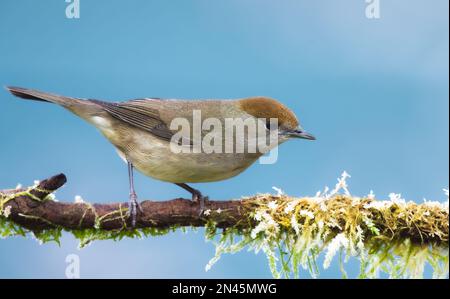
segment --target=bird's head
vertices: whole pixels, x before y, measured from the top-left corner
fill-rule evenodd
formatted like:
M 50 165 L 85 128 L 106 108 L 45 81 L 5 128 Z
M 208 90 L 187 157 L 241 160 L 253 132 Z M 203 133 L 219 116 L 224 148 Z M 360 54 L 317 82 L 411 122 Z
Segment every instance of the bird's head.
M 316 138 L 312 135 L 306 132 L 300 125 L 297 117 L 291 110 L 281 103 L 271 98 L 263 97 L 253 97 L 240 100 L 239 103 L 241 109 L 256 118 L 261 118 L 266 120 L 266 127 L 268 131 L 275 129 L 271 125 L 270 119 L 274 118 L 278 120 L 278 135 L 280 140 L 283 141 L 293 138 L 298 138 L 310 140 L 315 140 Z

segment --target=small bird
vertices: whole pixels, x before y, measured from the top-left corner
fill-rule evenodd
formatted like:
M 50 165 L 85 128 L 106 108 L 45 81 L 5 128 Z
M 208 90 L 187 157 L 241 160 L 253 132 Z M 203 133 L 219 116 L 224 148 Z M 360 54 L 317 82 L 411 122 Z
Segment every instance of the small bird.
M 304 131 L 294 113 L 280 102 L 268 97 L 254 97 L 230 100 L 188 100 L 149 98 L 138 99 L 121 102 L 114 102 L 69 97 L 18 87 L 5 87 L 14 95 L 21 98 L 58 104 L 96 127 L 115 147 L 119 155 L 128 165 L 130 199 L 129 212 L 133 228 L 135 227 L 137 212 L 142 210 L 138 202 L 134 186 L 133 175 L 134 168 L 147 176 L 163 181 L 174 183 L 192 194 L 192 201 L 200 203 L 200 214 L 202 213 L 206 197 L 198 190 L 186 184 L 224 180 L 235 176 L 242 172 L 255 162 L 265 152 L 250 152 L 246 146 L 244 152 L 174 152 L 170 146 L 177 131 L 170 126 L 175 119 L 185 119 L 191 126 L 189 133 L 192 133 L 195 111 L 200 111 L 202 118 L 215 118 L 223 125 L 227 119 L 255 120 L 256 122 L 265 121 L 264 126 L 268 137 L 273 130 L 271 119 L 277 119 L 276 146 L 292 138 L 315 140 L 314 136 Z M 193 141 L 190 134 L 182 137 L 182 143 L 190 147 Z M 200 135 L 204 137 L 207 132 L 202 130 Z M 245 142 L 249 140 L 239 141 L 234 142 Z

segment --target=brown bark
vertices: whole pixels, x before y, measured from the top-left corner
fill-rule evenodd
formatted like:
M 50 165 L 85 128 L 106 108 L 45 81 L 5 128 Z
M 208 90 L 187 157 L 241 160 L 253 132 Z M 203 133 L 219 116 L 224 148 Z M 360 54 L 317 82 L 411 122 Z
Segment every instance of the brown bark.
M 34 231 L 56 228 L 71 230 L 95 228 L 108 231 L 126 228 L 130 228 L 131 220 L 128 214 L 128 202 L 101 204 L 79 203 L 65 203 L 52 200 L 45 198 L 66 183 L 66 178 L 64 174 L 59 174 L 41 182 L 36 186 L 23 189 L 0 190 L 0 211 L 7 214 L 8 219 L 24 228 Z M 138 213 L 137 218 L 136 228 L 164 228 L 188 226 L 201 227 L 212 221 L 219 228 L 252 228 L 256 224 L 248 214 L 256 209 L 256 205 L 275 199 L 276 196 L 266 195 L 240 200 L 216 201 L 207 201 L 203 210 L 211 213 L 200 215 L 200 205 L 187 199 L 178 198 L 166 201 L 154 201 L 146 200 L 141 202 L 142 213 Z M 368 216 L 384 237 L 391 238 L 398 237 L 402 239 L 408 238 L 414 242 L 422 243 L 427 242 L 448 243 L 448 212 L 439 209 L 427 208 L 432 223 L 418 219 L 412 221 L 413 214 L 424 214 L 424 205 L 411 205 L 407 208 L 409 216 L 395 216 L 395 208 L 388 222 L 376 209 Z M 351 197 L 338 196 L 326 203 L 330 214 L 333 210 L 337 217 L 334 221 L 345 227 L 346 213 L 336 212 L 336 210 L 347 209 L 349 213 L 353 206 Z M 370 229 L 366 228 L 366 236 L 372 236 Z M 359 204 L 370 203 L 368 199 Z
M 67 203 L 44 199 L 67 182 L 64 174 L 60 174 L 42 181 L 37 186 L 26 189 L 20 189 L 0 190 L 3 200 L 13 197 L 4 204 L 4 208 L 11 206 L 8 218 L 18 224 L 30 230 L 50 229 L 57 226 L 67 229 L 83 229 L 96 227 L 96 219 L 101 229 L 108 230 L 119 229 L 130 225 L 131 219 L 127 216 L 128 202 L 103 204 L 73 203 Z M 175 226 L 204 226 L 207 220 L 204 216 L 200 216 L 200 206 L 188 199 L 177 198 L 169 201 L 154 201 L 146 200 L 141 202 L 142 212 L 137 215 L 137 228 L 148 227 L 163 228 Z M 211 213 L 207 218 L 216 222 L 218 227 L 223 228 L 236 226 L 240 220 L 245 219 L 243 214 L 245 207 L 242 200 L 228 201 L 206 201 L 205 210 L 211 209 Z

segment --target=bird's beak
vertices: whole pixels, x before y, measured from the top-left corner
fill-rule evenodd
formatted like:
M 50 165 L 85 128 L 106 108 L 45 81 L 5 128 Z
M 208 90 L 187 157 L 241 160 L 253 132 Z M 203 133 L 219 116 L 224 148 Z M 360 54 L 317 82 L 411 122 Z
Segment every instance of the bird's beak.
M 313 135 L 306 132 L 307 131 L 297 130 L 294 130 L 287 132 L 287 135 L 292 138 L 298 138 L 310 140 L 316 140 L 316 139 Z

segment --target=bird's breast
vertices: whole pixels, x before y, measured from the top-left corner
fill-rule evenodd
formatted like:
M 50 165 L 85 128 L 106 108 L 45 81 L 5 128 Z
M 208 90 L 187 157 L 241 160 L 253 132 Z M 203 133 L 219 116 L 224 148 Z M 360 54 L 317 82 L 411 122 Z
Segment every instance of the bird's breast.
M 122 156 L 132 163 L 137 170 L 146 175 L 159 180 L 176 183 L 190 183 L 219 181 L 235 176 L 245 170 L 259 158 L 260 154 L 234 153 L 214 153 L 174 152 L 170 146 L 170 143 L 144 131 L 138 130 L 128 130 L 125 128 L 116 128 L 112 133 L 110 130 L 102 131 L 105 136 L 116 146 Z

